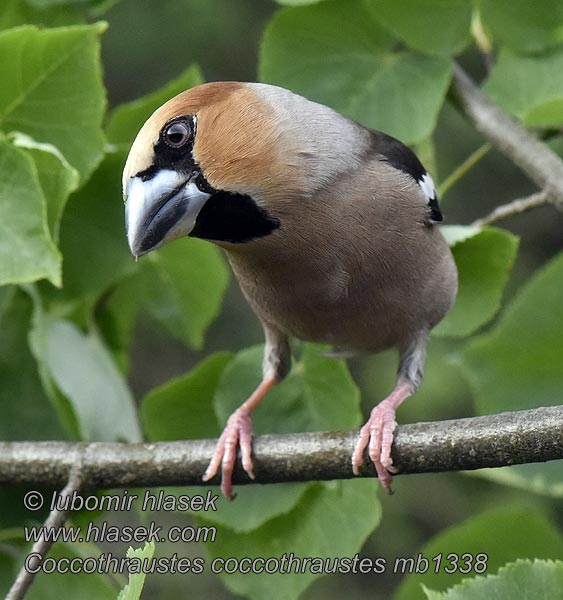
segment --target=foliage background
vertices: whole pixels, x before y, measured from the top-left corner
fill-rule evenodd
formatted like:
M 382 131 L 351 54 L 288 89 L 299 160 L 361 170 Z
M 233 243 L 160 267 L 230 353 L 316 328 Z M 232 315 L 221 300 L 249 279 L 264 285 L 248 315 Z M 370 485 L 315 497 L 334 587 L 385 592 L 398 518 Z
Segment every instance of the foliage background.
M 5 439 L 157 440 L 216 436 L 227 415 L 255 385 L 259 373 L 261 332 L 215 247 L 191 239 L 178 242 L 134 263 L 125 244 L 119 175 L 132 138 L 149 113 L 171 95 L 205 80 L 261 80 L 282 85 L 333 106 L 367 125 L 382 129 L 413 145 L 442 188 L 442 204 L 449 225 L 468 224 L 500 205 L 535 189 L 510 161 L 489 148 L 469 124 L 449 89 L 452 59 L 455 55 L 497 102 L 544 138 L 556 151 L 563 152 L 563 10 L 559 1 L 371 0 L 284 1 L 286 8 L 261 0 L 5 0 L 0 10 L 0 372 L 1 438 Z M 375 481 L 244 487 L 236 501 L 205 518 L 218 527 L 218 540 L 210 545 L 157 546 L 156 555 L 277 556 L 285 551 L 304 556 L 364 556 L 393 558 L 454 552 L 488 553 L 488 578 L 450 591 L 448 598 L 479 598 L 510 587 L 552 597 L 562 594 L 561 562 L 513 562 L 519 559 L 563 560 L 563 480 L 560 462 L 463 474 L 423 475 L 397 478 L 395 497 L 380 497 Z M 432 338 L 424 386 L 399 412 L 401 422 L 449 418 L 560 403 L 563 386 L 562 345 L 563 215 L 548 206 L 503 222 L 502 229 L 447 229 L 461 274 L 459 303 Z M 299 367 L 256 413 L 257 432 L 317 430 L 359 426 L 362 417 L 392 386 L 396 364 L 393 354 L 355 359 L 348 365 L 320 357 L 314 347 L 295 344 Z M 388 569 L 385 574 L 305 576 L 148 576 L 143 598 L 192 596 L 274 598 L 437 598 L 428 590 L 444 590 L 461 581 L 461 574 L 394 575 Z M 24 556 L 22 525 L 42 518 L 22 509 L 23 488 L 0 489 L 0 585 L 7 590 Z M 92 575 L 69 576 L 39 575 L 28 597 L 55 597 L 62 593 L 94 598 L 115 598 L 124 580 Z M 190 514 L 96 514 L 97 521 L 192 523 Z M 54 555 L 94 555 L 101 549 L 83 545 L 55 547 Z M 472 168 L 465 162 L 476 150 L 480 158 Z M 77 514 L 72 521 L 81 524 L 93 516 Z M 123 555 L 127 547 L 104 545 Z

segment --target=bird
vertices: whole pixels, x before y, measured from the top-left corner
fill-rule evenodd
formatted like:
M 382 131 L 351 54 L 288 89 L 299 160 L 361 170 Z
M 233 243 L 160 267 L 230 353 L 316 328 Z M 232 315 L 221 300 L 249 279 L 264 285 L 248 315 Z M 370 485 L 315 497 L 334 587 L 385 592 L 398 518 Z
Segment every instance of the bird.
M 396 471 L 391 455 L 398 406 L 421 385 L 429 334 L 453 305 L 457 291 L 457 270 L 452 253 L 437 224 L 443 220 L 433 179 L 410 148 L 386 133 L 372 130 L 324 105 L 278 86 L 249 82 L 213 82 L 190 88 L 167 101 L 148 118 L 134 139 L 123 172 L 126 231 L 130 252 L 137 258 L 176 239 L 188 236 L 203 239 L 222 247 L 247 302 L 262 324 L 265 339 L 261 380 L 254 391 L 229 418 L 202 480 L 207 481 L 221 473 L 221 491 L 226 498 L 233 498 L 233 473 L 238 451 L 246 474 L 254 480 L 252 449 L 252 413 L 270 389 L 284 379 L 291 367 L 290 338 L 329 345 L 345 353 L 378 353 L 389 348 L 398 350 L 397 386 L 372 411 L 360 431 L 351 458 L 351 470 L 358 476 L 368 456 L 384 489 L 391 493 L 392 476 Z

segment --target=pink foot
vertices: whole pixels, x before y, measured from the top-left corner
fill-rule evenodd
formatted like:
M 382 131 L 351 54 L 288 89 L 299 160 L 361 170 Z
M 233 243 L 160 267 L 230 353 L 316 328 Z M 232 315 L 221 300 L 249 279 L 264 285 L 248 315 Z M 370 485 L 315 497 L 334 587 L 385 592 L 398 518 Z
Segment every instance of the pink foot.
M 252 448 L 252 437 L 253 433 L 251 417 L 248 411 L 240 406 L 229 418 L 223 432 L 218 440 L 214 454 L 203 476 L 203 481 L 208 481 L 216 475 L 220 465 L 222 470 L 221 491 L 227 499 L 232 500 L 232 478 L 237 452 L 237 446 L 240 446 L 243 467 L 250 478 L 254 479 L 253 464 L 251 456 Z
M 396 409 L 404 399 L 412 393 L 408 384 L 400 384 L 390 395 L 373 409 L 367 422 L 360 430 L 359 438 L 352 456 L 352 467 L 355 475 L 360 475 L 359 470 L 364 462 L 364 452 L 367 447 L 370 459 L 374 465 L 381 484 L 388 493 L 392 493 L 391 485 L 392 479 L 392 474 L 398 472 L 393 465 L 391 454 L 394 432 L 397 425 L 395 418 Z
M 243 468 L 251 479 L 255 478 L 253 470 L 252 453 L 252 439 L 253 431 L 252 427 L 251 414 L 264 396 L 276 382 L 275 377 L 266 377 L 251 395 L 229 418 L 223 432 L 218 440 L 214 454 L 203 476 L 203 481 L 208 481 L 216 475 L 220 466 L 222 471 L 221 490 L 225 498 L 232 499 L 232 477 L 237 454 L 237 446 L 240 446 L 242 463 Z

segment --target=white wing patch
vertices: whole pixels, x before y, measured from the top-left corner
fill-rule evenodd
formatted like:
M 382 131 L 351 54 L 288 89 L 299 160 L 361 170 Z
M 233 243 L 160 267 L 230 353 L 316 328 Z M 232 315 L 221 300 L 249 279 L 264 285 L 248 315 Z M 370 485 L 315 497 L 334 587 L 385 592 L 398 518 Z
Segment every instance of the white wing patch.
M 427 198 L 428 203 L 429 201 L 437 199 L 437 192 L 432 177 L 427 173 L 425 173 L 422 178 L 418 182 L 423 192 Z

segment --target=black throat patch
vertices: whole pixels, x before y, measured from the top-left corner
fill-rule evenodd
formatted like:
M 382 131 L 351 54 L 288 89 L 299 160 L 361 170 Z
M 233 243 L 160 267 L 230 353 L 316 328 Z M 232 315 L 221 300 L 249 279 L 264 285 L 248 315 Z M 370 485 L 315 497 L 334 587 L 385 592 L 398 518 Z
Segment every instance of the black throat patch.
M 212 195 L 206 202 L 197 216 L 195 226 L 189 237 L 196 237 L 213 241 L 221 241 L 233 243 L 242 243 L 266 236 L 280 227 L 280 221 L 258 205 L 250 196 L 222 191 L 213 191 Z

